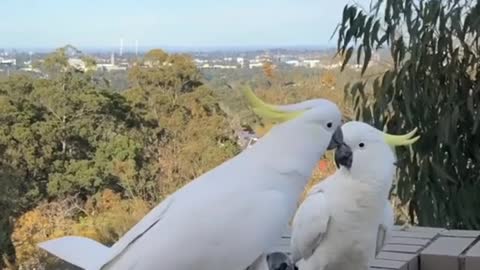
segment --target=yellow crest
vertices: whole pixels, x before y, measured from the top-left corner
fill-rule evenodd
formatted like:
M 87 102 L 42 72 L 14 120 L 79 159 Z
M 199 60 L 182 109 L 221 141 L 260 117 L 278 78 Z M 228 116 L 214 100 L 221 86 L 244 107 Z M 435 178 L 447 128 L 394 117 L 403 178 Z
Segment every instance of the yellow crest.
M 387 144 L 393 147 L 397 146 L 401 146 L 410 145 L 416 142 L 420 137 L 421 136 L 412 137 L 416 134 L 417 128 L 415 128 L 415 129 L 408 133 L 404 135 L 393 135 L 383 132 L 384 139 Z
M 246 85 L 242 90 L 242 92 L 246 98 L 254 113 L 263 118 L 274 121 L 281 122 L 287 121 L 295 118 L 303 114 L 304 111 L 299 111 L 287 112 L 277 109 L 275 105 L 268 104 L 266 103 L 256 96 L 251 88 Z

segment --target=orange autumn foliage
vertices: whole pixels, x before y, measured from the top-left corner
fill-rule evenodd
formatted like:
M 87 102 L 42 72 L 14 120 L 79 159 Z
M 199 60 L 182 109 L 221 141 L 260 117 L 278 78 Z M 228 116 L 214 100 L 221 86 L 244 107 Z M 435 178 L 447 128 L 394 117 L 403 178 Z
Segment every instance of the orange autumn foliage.
M 275 76 L 275 70 L 276 66 L 274 65 L 269 61 L 265 61 L 262 66 L 263 72 L 266 78 L 273 79 Z
M 16 221 L 12 238 L 15 248 L 17 266 L 22 269 L 32 269 L 41 265 L 52 267 L 58 267 L 59 261 L 37 248 L 37 244 L 43 241 L 69 235 L 84 236 L 108 245 L 113 243 L 148 212 L 151 206 L 146 202 L 140 199 L 122 199 L 120 195 L 108 189 L 97 196 L 93 197 L 83 204 L 73 198 L 59 202 L 43 203 L 23 215 Z

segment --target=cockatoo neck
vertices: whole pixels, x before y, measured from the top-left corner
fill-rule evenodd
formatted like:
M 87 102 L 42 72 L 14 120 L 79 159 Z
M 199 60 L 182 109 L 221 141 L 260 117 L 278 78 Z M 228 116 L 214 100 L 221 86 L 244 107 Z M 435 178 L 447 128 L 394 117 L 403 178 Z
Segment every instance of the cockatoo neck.
M 377 174 L 361 175 L 357 175 L 352 173 L 352 171 L 342 166 L 336 173 L 341 181 L 347 186 L 357 185 L 367 188 L 363 191 L 369 190 L 371 194 L 365 194 L 365 196 L 375 196 L 381 198 L 387 198 L 393 181 L 394 175 L 394 168 L 392 167 L 391 173 L 383 172 Z
M 307 183 L 315 166 L 323 155 L 331 139 L 331 135 L 320 127 L 309 123 L 297 122 L 293 121 L 285 125 L 276 126 L 258 142 L 254 146 L 261 157 L 263 165 L 269 167 L 281 174 L 287 174 L 291 176 L 290 179 L 303 186 Z

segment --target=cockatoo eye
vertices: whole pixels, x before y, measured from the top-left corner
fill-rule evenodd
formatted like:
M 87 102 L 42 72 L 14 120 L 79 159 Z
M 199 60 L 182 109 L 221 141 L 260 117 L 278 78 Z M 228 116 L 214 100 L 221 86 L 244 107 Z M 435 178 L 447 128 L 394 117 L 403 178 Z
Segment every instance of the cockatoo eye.
M 332 122 L 328 122 L 326 126 L 329 128 L 332 128 L 333 124 Z
M 359 147 L 362 148 L 366 147 L 364 146 L 366 145 L 362 142 L 363 143 L 359 143 Z

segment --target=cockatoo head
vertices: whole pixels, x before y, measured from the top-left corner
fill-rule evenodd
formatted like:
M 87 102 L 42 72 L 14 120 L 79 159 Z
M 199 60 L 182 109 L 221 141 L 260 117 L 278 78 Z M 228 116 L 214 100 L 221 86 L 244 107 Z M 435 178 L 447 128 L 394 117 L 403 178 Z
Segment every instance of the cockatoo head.
M 386 177 L 391 177 L 394 171 L 396 159 L 392 147 L 403 145 L 411 145 L 419 139 L 419 136 L 414 137 L 416 129 L 405 135 L 391 135 L 383 132 L 363 122 L 352 121 L 346 123 L 341 127 L 343 135 L 343 144 L 337 147 L 335 154 L 335 162 L 338 167 L 349 171 L 354 178 L 363 179 L 383 179 Z
M 249 87 L 244 87 L 242 91 L 251 107 L 254 112 L 260 117 L 280 123 L 287 126 L 293 132 L 299 132 L 300 128 L 307 129 L 311 128 L 311 131 L 318 135 L 319 138 L 331 138 L 327 148 L 329 150 L 333 149 L 343 143 L 342 131 L 340 127 L 342 123 L 342 115 L 337 105 L 329 100 L 323 99 L 313 99 L 298 103 L 285 105 L 275 105 L 267 104 L 257 97 Z M 290 134 L 292 139 L 295 140 L 295 134 Z M 291 129 L 292 126 L 300 127 L 297 129 Z

